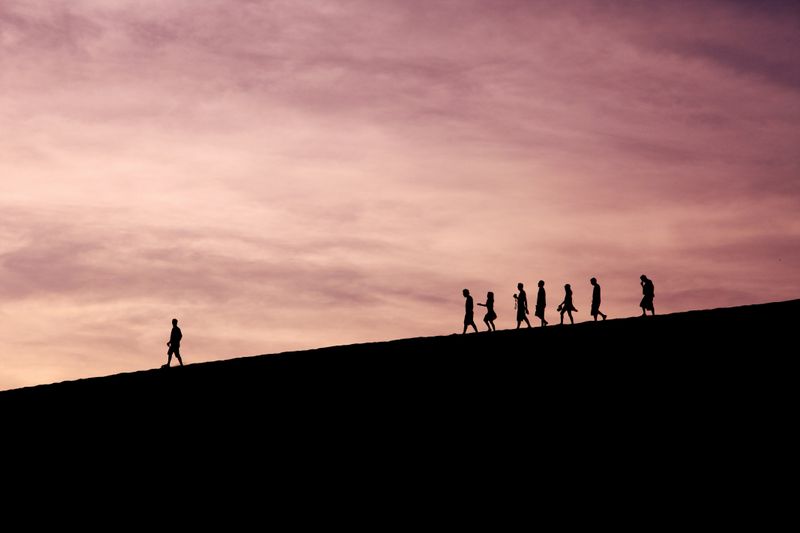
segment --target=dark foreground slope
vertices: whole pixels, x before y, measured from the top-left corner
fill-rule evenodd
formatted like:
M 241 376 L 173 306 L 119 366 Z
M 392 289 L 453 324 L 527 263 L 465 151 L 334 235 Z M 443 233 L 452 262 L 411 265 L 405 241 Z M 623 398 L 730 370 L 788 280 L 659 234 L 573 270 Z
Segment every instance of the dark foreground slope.
M 348 520 L 373 512 L 382 523 L 430 523 L 432 512 L 450 524 L 461 519 L 495 529 L 506 520 L 534 525 L 584 523 L 641 526 L 703 524 L 767 525 L 793 494 L 782 489 L 794 443 L 796 328 L 800 300 L 780 303 L 538 329 L 403 340 L 246 358 L 69 382 L 0 393 L 0 417 L 6 461 L 28 469 L 46 462 L 46 477 L 69 467 L 65 480 L 79 479 L 90 466 L 104 471 L 103 488 L 143 481 L 156 501 L 187 488 L 258 499 L 247 508 L 262 510 L 264 489 L 275 489 L 304 508 L 299 516 L 316 513 L 326 520 L 343 512 Z
M 648 418 L 692 406 L 708 410 L 711 424 L 715 407 L 739 405 L 745 410 L 750 400 L 759 402 L 785 391 L 773 390 L 797 352 L 795 323 L 800 312 L 800 300 L 787 302 L 564 326 L 401 340 L 251 357 L 45 385 L 0 393 L 0 406 L 6 409 L 43 406 L 61 409 L 72 405 L 83 413 L 104 409 L 168 409 L 181 419 L 199 410 L 209 417 L 218 411 L 262 417 L 327 414 L 416 417 L 420 422 L 444 421 L 458 416 L 492 419 L 515 417 L 522 422 L 574 409 L 575 414 L 605 408 Z

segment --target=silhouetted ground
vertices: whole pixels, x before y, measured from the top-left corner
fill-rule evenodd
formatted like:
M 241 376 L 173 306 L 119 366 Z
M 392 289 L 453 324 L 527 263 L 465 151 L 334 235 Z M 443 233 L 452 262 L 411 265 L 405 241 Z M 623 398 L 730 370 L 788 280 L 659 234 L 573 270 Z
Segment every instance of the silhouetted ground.
M 796 421 L 794 394 L 797 319 L 800 300 L 770 304 L 525 330 L 411 339 L 244 358 L 47 385 L 0 393 L 0 409 L 8 431 L 10 419 L 22 419 L 48 433 L 47 444 L 75 441 L 113 450 L 121 444 L 167 458 L 203 450 L 205 468 L 243 473 L 257 468 L 266 480 L 280 471 L 294 480 L 334 469 L 337 481 L 358 474 L 362 488 L 402 479 L 433 498 L 438 483 L 472 485 L 481 479 L 481 490 L 533 487 L 550 495 L 583 491 L 602 499 L 606 514 L 608 504 L 666 510 L 672 497 L 685 499 L 680 505 L 711 505 L 709 491 L 735 499 L 752 492 L 764 472 L 781 472 L 785 450 Z M 660 493 L 657 506 L 648 491 Z
M 172 409 L 177 418 L 193 410 L 234 406 L 238 410 L 278 414 L 301 410 L 375 414 L 419 417 L 421 421 L 434 422 L 438 415 L 450 420 L 456 415 L 491 420 L 513 415 L 525 419 L 569 412 L 581 416 L 601 408 L 651 419 L 660 413 L 666 416 L 697 401 L 710 408 L 710 403 L 746 401 L 748 391 L 768 392 L 768 385 L 797 349 L 794 324 L 800 310 L 800 300 L 786 302 L 593 323 L 389 341 L 187 365 L 183 368 L 157 369 L 0 392 L 0 404 L 5 408 L 76 405 L 84 408 L 112 403 L 121 407 L 152 405 Z M 161 364 L 161 358 L 154 355 L 154 364 Z

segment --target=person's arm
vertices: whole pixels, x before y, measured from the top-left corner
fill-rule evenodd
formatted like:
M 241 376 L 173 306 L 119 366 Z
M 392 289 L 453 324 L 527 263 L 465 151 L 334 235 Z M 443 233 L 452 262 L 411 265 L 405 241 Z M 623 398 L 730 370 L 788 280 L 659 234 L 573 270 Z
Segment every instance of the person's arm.
M 478 306 L 481 306 L 486 307 L 486 304 L 482 303 L 477 303 Z

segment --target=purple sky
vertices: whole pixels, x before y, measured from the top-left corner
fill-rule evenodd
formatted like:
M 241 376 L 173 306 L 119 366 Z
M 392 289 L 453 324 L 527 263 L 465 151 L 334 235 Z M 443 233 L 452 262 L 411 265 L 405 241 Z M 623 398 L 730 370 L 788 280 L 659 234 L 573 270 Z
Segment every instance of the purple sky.
M 588 319 L 591 275 L 598 277 L 604 291 L 604 310 L 613 317 L 636 315 L 641 294 L 637 277 L 646 272 L 655 282 L 658 313 L 800 298 L 800 3 L 788 2 L 680 1 L 661 2 L 525 1 L 433 1 L 1 0 L 0 16 L 0 389 L 158 366 L 164 362 L 171 317 L 180 318 L 187 362 L 318 346 L 461 331 L 464 286 L 481 302 L 487 290 L 495 291 L 499 328 L 515 326 L 512 295 L 519 280 L 533 293 L 537 279 L 546 279 L 551 323 L 567 282 L 574 287 L 578 321 Z

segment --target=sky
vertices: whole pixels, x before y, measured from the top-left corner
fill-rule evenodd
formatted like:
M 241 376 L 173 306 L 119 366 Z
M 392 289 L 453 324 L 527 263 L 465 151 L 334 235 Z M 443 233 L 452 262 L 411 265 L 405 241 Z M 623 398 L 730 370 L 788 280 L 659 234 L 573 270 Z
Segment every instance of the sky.
M 515 326 L 512 296 L 522 281 L 532 297 L 539 279 L 546 280 L 551 324 L 565 283 L 573 284 L 578 322 L 589 319 L 590 277 L 597 276 L 603 290 L 603 310 L 613 318 L 638 315 L 642 273 L 654 280 L 658 313 L 800 298 L 800 5 L 795 2 L 694 1 L 305 0 L 0 0 L 0 389 L 152 368 L 164 363 L 171 318 L 178 318 L 184 334 L 182 352 L 187 363 L 322 346 L 461 332 L 465 287 L 481 302 L 493 290 L 500 329 Z

